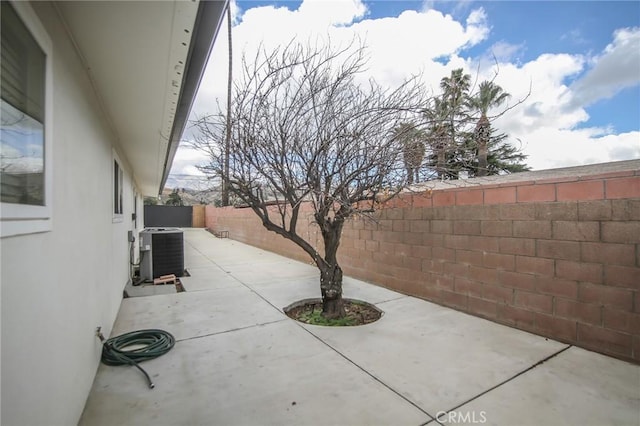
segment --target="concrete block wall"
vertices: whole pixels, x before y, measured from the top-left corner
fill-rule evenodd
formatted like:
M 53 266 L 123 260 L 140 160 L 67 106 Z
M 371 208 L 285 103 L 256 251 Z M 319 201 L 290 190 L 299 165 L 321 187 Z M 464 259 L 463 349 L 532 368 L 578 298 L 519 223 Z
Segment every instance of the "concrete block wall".
M 266 250 L 281 254 L 290 258 L 305 262 L 311 262 L 310 258 L 300 247 L 272 232 L 266 230 L 254 212 L 249 208 L 237 208 L 229 207 L 217 208 L 207 204 L 205 211 L 205 218 L 206 228 L 213 231 L 220 231 L 225 230 L 229 231 L 229 238 Z M 313 241 L 319 244 L 321 239 L 317 234 L 317 228 L 310 225 L 310 214 L 302 214 L 304 218 L 299 220 L 299 233 L 308 241 Z M 308 207 L 303 206 L 303 210 L 311 211 Z M 273 209 L 274 215 L 278 214 Z
M 379 211 L 376 222 L 355 218 L 345 226 L 340 252 L 340 260 L 345 274 L 504 324 L 631 361 L 640 362 L 640 167 L 630 170 L 570 176 L 548 176 L 515 182 L 496 180 L 480 185 L 470 184 L 403 196 Z M 265 230 L 250 209 L 216 209 L 207 207 L 207 226 L 228 229 L 232 238 L 304 261 L 310 260 L 297 246 Z M 301 233 L 318 244 L 315 227 L 305 222 Z

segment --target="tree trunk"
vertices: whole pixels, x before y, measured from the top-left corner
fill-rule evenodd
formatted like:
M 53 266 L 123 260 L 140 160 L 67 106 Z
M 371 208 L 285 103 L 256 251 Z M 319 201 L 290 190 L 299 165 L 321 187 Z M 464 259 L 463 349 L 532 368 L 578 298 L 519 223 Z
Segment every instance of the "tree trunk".
M 335 218 L 332 220 L 325 217 L 321 226 L 325 249 L 325 255 L 323 261 L 318 265 L 321 272 L 320 283 L 323 305 L 323 317 L 330 319 L 343 318 L 346 314 L 344 308 L 342 297 L 342 291 L 343 273 L 337 261 L 337 252 L 340 242 L 342 228 L 344 223 L 344 219 Z
M 447 135 L 446 129 L 442 124 L 438 124 L 434 132 L 435 136 L 434 145 L 436 153 L 436 170 L 438 179 L 443 179 L 446 175 L 446 169 L 445 165 L 446 159 L 446 151 L 445 151 Z
M 445 176 L 445 153 L 444 146 L 439 145 L 437 148 L 437 163 L 436 167 L 438 178 L 443 179 Z
M 487 176 L 488 172 L 488 160 L 487 162 L 488 153 L 486 141 L 479 141 L 478 146 L 478 165 L 477 176 L 481 177 L 482 176 Z
M 488 173 L 488 144 L 490 136 L 490 123 L 487 117 L 483 114 L 478 122 L 475 130 L 477 147 L 478 150 L 477 159 L 478 166 L 477 167 L 476 176 L 486 176 Z
M 339 265 L 335 264 L 333 265 L 329 265 L 321 271 L 321 289 L 323 305 L 323 317 L 330 319 L 341 318 L 345 316 L 345 313 L 342 296 L 342 282 L 343 274 Z
M 413 168 L 407 165 L 406 167 L 407 173 L 407 183 L 410 185 L 414 183 L 414 173 Z

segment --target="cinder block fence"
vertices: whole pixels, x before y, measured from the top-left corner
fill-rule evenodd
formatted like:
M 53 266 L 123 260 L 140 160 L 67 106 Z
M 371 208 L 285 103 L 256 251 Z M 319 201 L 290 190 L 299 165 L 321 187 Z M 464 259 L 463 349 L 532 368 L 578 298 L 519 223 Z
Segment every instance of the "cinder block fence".
M 638 363 L 640 359 L 640 161 L 623 162 L 455 182 L 440 182 L 425 192 L 404 195 L 378 212 L 376 222 L 355 218 L 346 224 L 339 254 L 344 271 L 348 275 L 465 312 L 534 333 Z M 273 233 L 266 231 L 250 209 L 218 208 L 207 206 L 206 227 L 217 230 L 228 230 L 231 238 L 303 261 L 310 261 L 301 249 Z M 304 236 L 321 245 L 317 229 L 309 216 L 301 225 Z

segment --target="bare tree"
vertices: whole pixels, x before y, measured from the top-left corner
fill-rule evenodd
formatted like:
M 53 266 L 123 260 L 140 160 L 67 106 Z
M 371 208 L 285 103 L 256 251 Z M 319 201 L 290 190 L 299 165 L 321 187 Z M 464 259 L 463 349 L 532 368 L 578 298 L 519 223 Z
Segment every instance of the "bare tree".
M 230 116 L 232 127 L 229 156 L 229 190 L 236 200 L 252 209 L 266 228 L 294 242 L 308 254 L 320 271 L 320 286 L 323 303 L 323 316 L 337 319 L 345 314 L 342 298 L 343 273 L 338 263 L 337 254 L 345 221 L 355 215 L 371 213 L 380 203 L 398 194 L 406 186 L 408 177 L 403 162 L 403 142 L 393 130 L 402 123 L 422 119 L 423 91 L 416 77 L 407 81 L 396 89 L 387 89 L 364 77 L 366 62 L 364 46 L 356 42 L 340 49 L 293 42 L 268 53 L 263 47 L 250 62 L 244 56 L 242 74 L 236 86 Z M 196 123 L 200 133 L 195 143 L 210 154 L 211 162 L 201 169 L 214 176 L 224 176 L 224 116 L 205 116 Z M 315 224 L 319 227 L 323 245 L 318 249 L 297 231 L 303 203 L 310 203 Z M 358 78 L 368 82 L 359 85 Z

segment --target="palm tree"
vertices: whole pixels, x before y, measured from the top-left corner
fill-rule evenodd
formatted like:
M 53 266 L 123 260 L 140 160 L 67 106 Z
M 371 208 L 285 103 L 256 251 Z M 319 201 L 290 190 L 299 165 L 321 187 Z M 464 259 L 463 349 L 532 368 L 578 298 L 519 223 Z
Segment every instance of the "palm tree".
M 484 176 L 515 173 L 530 170 L 525 161 L 527 156 L 520 151 L 522 150 L 509 141 L 509 137 L 506 133 L 501 133 L 491 126 L 487 147 L 487 165 L 485 169 L 482 169 Z M 467 171 L 470 178 L 481 176 L 477 161 L 477 146 L 475 132 L 467 132 L 464 136 L 464 141 L 453 163 L 449 167 L 455 170 L 463 170 Z
M 435 168 L 438 178 L 443 179 L 447 176 L 446 163 L 447 152 L 454 148 L 452 142 L 454 138 L 454 133 L 453 128 L 449 119 L 450 111 L 449 105 L 443 97 L 434 98 L 433 106 L 425 110 L 424 113 L 429 123 L 429 128 L 427 140 L 430 147 L 433 153 L 430 163 L 432 166 L 435 159 Z
M 463 139 L 462 129 L 468 119 L 465 109 L 465 102 L 470 88 L 471 76 L 464 73 L 463 68 L 451 70 L 450 76 L 441 78 L 440 86 L 442 93 L 441 97 L 435 99 L 431 120 L 436 125 L 432 125 L 431 137 L 432 145 L 435 151 L 437 173 L 439 178 L 456 178 L 458 170 L 448 168 L 449 163 L 454 161 Z
M 407 171 L 407 178 L 408 184 L 419 183 L 419 170 L 425 154 L 425 149 L 423 132 L 415 127 L 413 123 L 402 123 L 394 129 L 394 138 L 398 140 L 402 145 L 404 165 Z
M 463 73 L 463 69 L 459 68 L 459 69 L 452 70 L 450 76 L 442 78 L 440 85 L 443 92 L 443 99 L 447 102 L 450 114 L 450 119 L 453 119 L 462 114 L 462 108 L 470 87 L 471 75 Z
M 498 107 L 511 96 L 498 85 L 490 81 L 484 81 L 480 84 L 478 93 L 474 96 L 468 99 L 468 106 L 480 112 L 480 118 L 475 126 L 474 137 L 477 149 L 477 176 L 486 176 L 488 173 L 488 147 L 492 131 L 490 122 L 487 116 L 488 111 L 494 107 Z

